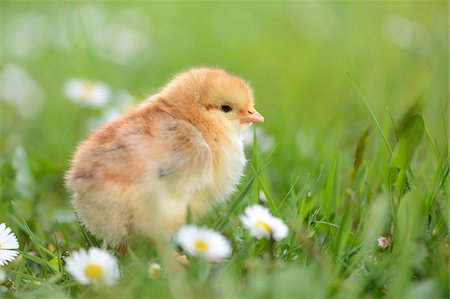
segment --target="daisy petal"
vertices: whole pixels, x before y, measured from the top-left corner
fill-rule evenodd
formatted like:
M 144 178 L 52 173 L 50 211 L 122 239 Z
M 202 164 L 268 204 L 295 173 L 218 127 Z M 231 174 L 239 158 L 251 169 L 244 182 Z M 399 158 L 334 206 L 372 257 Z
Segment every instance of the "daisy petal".
M 7 227 L 5 223 L 1 223 L 0 226 L 0 266 L 4 266 L 13 260 L 17 257 L 18 253 L 15 249 L 19 249 L 19 244 L 16 237 L 9 227 Z

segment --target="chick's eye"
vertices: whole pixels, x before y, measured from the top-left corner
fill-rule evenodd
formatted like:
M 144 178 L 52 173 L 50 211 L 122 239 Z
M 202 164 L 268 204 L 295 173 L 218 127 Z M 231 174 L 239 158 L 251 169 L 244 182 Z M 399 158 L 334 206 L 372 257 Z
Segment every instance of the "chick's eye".
M 232 111 L 232 110 L 231 106 L 227 105 L 221 105 L 221 107 L 220 107 L 223 112 L 227 113 L 231 111 Z

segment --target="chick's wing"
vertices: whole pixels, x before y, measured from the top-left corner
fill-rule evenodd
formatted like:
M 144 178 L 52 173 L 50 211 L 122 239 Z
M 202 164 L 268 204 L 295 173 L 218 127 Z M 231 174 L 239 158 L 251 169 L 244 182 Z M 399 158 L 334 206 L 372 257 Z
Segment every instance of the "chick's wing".
M 148 159 L 148 169 L 152 176 L 156 176 L 160 181 L 179 191 L 189 193 L 201 188 L 212 181 L 212 167 L 213 165 L 212 152 L 210 147 L 201 134 L 195 127 L 186 121 L 169 119 L 159 121 L 155 126 L 153 132 L 153 139 L 149 154 L 151 158 Z
M 181 192 L 192 192 L 211 182 L 212 160 L 212 153 L 209 146 L 199 131 L 191 124 L 185 121 L 174 119 L 166 115 L 157 114 L 149 118 L 136 117 L 112 123 L 98 130 L 86 141 L 79 146 L 72 162 L 72 167 L 66 176 L 69 189 L 76 193 L 83 193 L 93 189 L 117 187 L 116 190 L 128 193 L 127 191 L 144 192 L 146 188 L 157 188 L 162 187 Z

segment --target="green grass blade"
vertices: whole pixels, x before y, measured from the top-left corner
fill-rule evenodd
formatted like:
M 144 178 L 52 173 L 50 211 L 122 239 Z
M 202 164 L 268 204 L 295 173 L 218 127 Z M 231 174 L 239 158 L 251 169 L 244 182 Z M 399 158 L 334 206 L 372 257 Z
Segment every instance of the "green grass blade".
M 55 257 L 54 253 L 53 253 L 43 246 L 42 247 L 41 242 L 37 236 L 33 233 L 25 219 L 25 218 L 17 206 L 14 202 L 11 202 L 11 203 L 17 214 L 19 218 L 18 220 L 19 222 L 18 224 L 25 230 L 34 246 L 40 257 L 45 258 L 49 255 L 53 258 Z
M 429 141 L 439 162 L 442 163 L 442 159 L 438 149 L 436 145 L 429 129 L 426 122 L 424 118 L 425 131 Z
M 392 156 L 393 151 L 382 129 L 380 124 L 377 119 L 372 109 L 367 100 L 363 94 L 361 90 L 353 78 L 348 72 L 347 74 L 351 81 L 354 89 L 365 106 L 370 114 L 377 127 L 379 132 L 383 138 L 384 142 L 390 153 Z

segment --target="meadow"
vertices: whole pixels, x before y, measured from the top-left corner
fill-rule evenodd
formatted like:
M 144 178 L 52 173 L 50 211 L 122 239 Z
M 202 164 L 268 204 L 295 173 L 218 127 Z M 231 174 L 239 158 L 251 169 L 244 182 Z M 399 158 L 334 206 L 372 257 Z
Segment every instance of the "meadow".
M 449 4 L 445 1 L 319 1 L 210 2 L 202 1 L 137 2 L 51 1 L 1 1 L 0 116 L 0 223 L 4 223 L 17 235 L 20 256 L 1 268 L 0 298 L 449 298 L 449 293 L 449 96 Z M 150 243 L 143 241 L 130 248 L 127 257 L 117 256 L 121 277 L 114 286 L 98 287 L 82 285 L 67 272 L 64 261 L 80 248 L 101 247 L 101 242 L 80 226 L 71 205 L 71 196 L 64 186 L 64 175 L 75 147 L 94 128 L 124 112 L 158 90 L 173 74 L 193 66 L 219 66 L 248 80 L 254 88 L 257 108 L 265 117 L 265 123 L 254 126 L 246 137 L 248 165 L 238 191 L 223 205 L 217 206 L 196 223 L 222 233 L 229 241 L 234 252 L 223 261 L 214 264 L 192 256 L 183 271 L 172 273 L 163 267 L 160 275 L 148 275 L 148 264 L 161 262 Z M 247 206 L 258 203 L 265 206 L 289 228 L 289 235 L 280 241 L 255 240 L 238 219 Z M 73 101 L 65 89 L 68 81 L 78 78 L 101 82 L 108 95 L 105 105 L 92 108 Z

